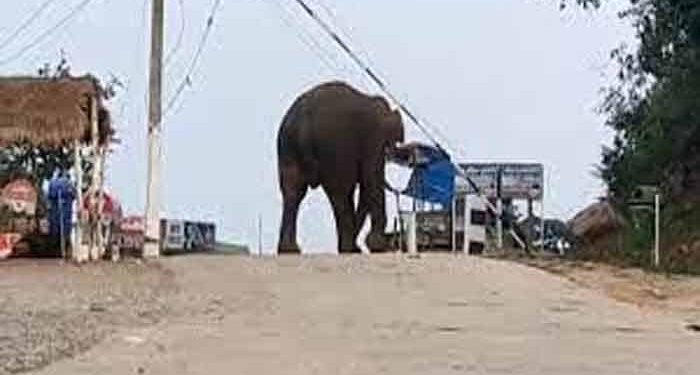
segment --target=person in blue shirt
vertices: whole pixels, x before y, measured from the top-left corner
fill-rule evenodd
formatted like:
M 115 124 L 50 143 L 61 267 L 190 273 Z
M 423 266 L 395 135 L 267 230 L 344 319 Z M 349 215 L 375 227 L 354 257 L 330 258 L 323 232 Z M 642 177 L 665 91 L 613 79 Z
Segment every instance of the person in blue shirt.
M 72 228 L 72 220 L 73 202 L 76 197 L 76 190 L 65 171 L 60 171 L 49 183 L 48 193 L 47 197 L 49 202 L 49 234 L 54 239 L 60 241 L 62 255 L 65 255 L 65 249 L 69 241 Z

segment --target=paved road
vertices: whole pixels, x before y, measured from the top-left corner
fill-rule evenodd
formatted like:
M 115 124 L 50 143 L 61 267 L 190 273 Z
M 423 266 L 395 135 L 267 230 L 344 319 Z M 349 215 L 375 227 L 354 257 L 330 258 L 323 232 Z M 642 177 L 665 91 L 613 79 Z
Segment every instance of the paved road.
M 700 336 L 687 332 L 679 320 L 636 310 L 544 272 L 511 263 L 475 258 L 435 255 L 414 259 L 388 255 L 368 257 L 290 257 L 264 260 L 242 257 L 192 256 L 162 260 L 176 274 L 181 290 L 171 303 L 177 312 L 156 327 L 120 332 L 82 356 L 52 365 L 40 373 L 63 375 L 102 374 L 364 374 L 568 374 L 700 374 Z

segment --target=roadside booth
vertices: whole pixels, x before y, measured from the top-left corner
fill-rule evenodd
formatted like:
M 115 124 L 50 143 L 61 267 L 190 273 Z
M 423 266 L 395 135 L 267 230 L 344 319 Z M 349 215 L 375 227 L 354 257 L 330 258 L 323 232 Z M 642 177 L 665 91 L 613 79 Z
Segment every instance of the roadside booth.
M 105 252 L 107 244 L 104 234 L 104 169 L 108 146 L 113 136 L 109 113 L 104 104 L 105 91 L 94 77 L 88 75 L 80 77 L 47 78 L 25 77 L 0 77 L 0 147 L 9 147 L 19 144 L 25 144 L 39 148 L 67 148 L 72 150 L 74 163 L 70 172 L 62 175 L 73 189 L 74 196 L 66 195 L 67 187 L 63 185 L 60 196 L 71 201 L 70 219 L 60 220 L 56 223 L 70 223 L 61 233 L 70 233 L 70 245 L 62 255 L 77 262 L 82 262 L 100 259 Z M 89 159 L 93 162 L 89 185 L 84 183 L 82 162 Z M 4 233 L 13 239 L 17 241 L 17 233 Z M 57 207 L 64 207 L 66 203 L 62 201 Z M 58 198 L 49 194 L 49 198 Z

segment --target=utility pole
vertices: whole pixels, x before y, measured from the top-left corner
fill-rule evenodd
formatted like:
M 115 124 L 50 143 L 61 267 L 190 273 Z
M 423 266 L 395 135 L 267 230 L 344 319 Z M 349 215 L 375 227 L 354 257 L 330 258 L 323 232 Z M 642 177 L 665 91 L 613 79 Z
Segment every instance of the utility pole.
M 162 73 L 164 26 L 164 0 L 152 0 L 151 47 L 149 84 L 149 109 L 148 132 L 148 162 L 147 193 L 145 219 L 145 237 L 143 253 L 143 257 L 151 258 L 160 256 L 160 196 L 161 143 L 162 95 Z
M 262 220 L 262 216 L 260 213 L 258 216 L 258 257 L 262 257 L 263 248 L 262 233 L 262 227 L 263 225 Z
M 660 212 L 661 208 L 660 199 L 660 194 L 656 193 L 654 196 L 654 250 L 653 255 L 654 267 L 658 268 L 660 264 Z
M 502 250 L 504 245 L 503 226 L 503 213 L 502 186 L 502 177 L 503 171 L 502 167 L 498 167 L 497 173 L 496 190 L 497 204 L 496 208 L 497 212 L 497 249 Z

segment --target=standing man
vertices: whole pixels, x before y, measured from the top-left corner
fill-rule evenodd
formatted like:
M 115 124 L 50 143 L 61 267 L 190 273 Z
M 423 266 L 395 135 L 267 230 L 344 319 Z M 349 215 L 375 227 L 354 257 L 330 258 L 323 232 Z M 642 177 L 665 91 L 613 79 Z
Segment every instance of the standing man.
M 58 240 L 61 250 L 61 257 L 66 258 L 66 248 L 69 243 L 70 235 L 72 228 L 72 206 L 76 196 L 76 191 L 65 171 L 59 171 L 49 183 L 48 193 L 49 207 L 49 233 L 53 240 Z

